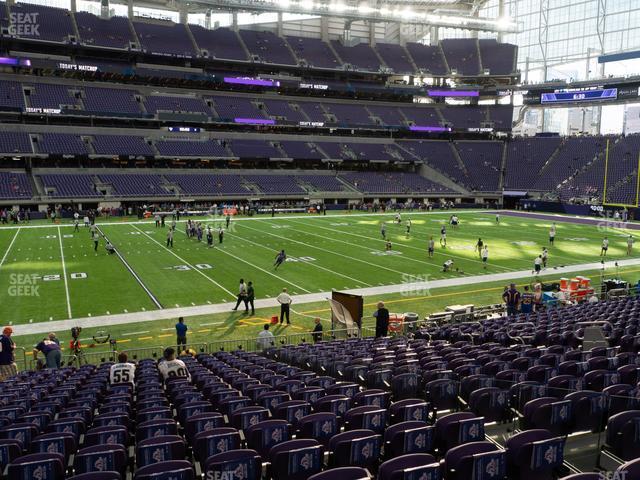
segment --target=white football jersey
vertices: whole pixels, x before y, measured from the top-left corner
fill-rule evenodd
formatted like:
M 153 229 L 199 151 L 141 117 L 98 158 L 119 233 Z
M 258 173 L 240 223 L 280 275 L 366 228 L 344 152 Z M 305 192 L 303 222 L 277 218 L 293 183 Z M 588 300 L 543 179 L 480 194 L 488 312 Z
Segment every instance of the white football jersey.
M 134 380 L 135 374 L 135 365 L 131 363 L 116 363 L 110 367 L 110 384 L 126 383 L 130 383 L 135 386 Z
M 163 361 L 159 363 L 158 368 L 160 372 L 165 380 L 169 378 L 180 377 L 184 377 L 190 379 L 190 375 L 187 368 L 185 364 L 182 360 L 176 359 L 175 360 Z

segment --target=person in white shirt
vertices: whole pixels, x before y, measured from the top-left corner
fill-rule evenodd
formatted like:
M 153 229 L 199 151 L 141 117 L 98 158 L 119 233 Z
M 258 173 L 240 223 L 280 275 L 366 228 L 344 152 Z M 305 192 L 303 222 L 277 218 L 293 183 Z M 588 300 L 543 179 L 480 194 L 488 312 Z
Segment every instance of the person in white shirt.
M 278 296 L 276 299 L 281 306 L 280 323 L 281 325 L 286 316 L 286 321 L 287 325 L 290 325 L 290 305 L 292 302 L 291 296 L 287 293 L 287 289 L 283 288 L 282 292 Z
M 483 268 L 485 269 L 487 268 L 488 256 L 489 256 L 488 247 L 486 244 L 482 250 L 481 255 L 481 256 L 483 264 Z
M 543 255 L 539 255 L 539 256 L 535 258 L 534 263 L 534 270 L 533 272 L 537 275 L 540 273 L 542 266 L 543 261 L 542 256 Z
M 175 358 L 175 350 L 169 346 L 164 352 L 162 361 L 158 364 L 158 368 L 164 380 L 179 377 L 183 377 L 189 380 L 191 379 L 188 369 L 183 361 Z
M 553 223 L 550 229 L 549 236 L 549 242 L 553 247 L 556 234 L 556 225 L 557 224 Z
M 275 340 L 274 342 L 274 337 L 273 333 L 269 329 L 269 324 L 265 324 L 263 329 L 258 335 L 257 342 L 257 346 L 259 350 L 265 350 L 270 347 L 274 346 Z
M 247 293 L 246 283 L 245 285 L 244 279 L 241 278 L 240 281 L 238 291 L 237 302 L 235 306 L 235 307 L 231 310 L 236 311 L 241 303 L 245 301 Z
M 449 259 L 445 261 L 443 265 L 443 272 L 447 272 L 450 271 L 454 263 L 454 261 L 450 259 Z
M 634 242 L 634 239 L 632 235 L 629 235 L 627 239 L 627 255 L 631 255 Z
M 128 362 L 128 357 L 126 353 L 122 352 L 118 356 L 118 363 L 113 364 L 110 368 L 110 375 L 109 373 L 110 384 L 116 384 L 129 383 L 133 386 L 135 386 L 134 376 L 135 378 L 135 364 Z
M 609 244 L 609 241 L 607 237 L 604 237 L 602 243 L 600 256 L 606 256 Z

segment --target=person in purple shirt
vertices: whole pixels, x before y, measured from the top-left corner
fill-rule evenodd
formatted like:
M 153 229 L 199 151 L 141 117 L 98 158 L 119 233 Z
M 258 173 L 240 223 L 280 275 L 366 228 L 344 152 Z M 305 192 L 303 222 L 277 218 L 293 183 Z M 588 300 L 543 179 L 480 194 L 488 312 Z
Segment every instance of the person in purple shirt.
M 41 342 L 36 345 L 33 351 L 33 358 L 37 361 L 38 352 L 42 352 L 45 357 L 47 368 L 61 368 L 62 356 L 59 341 L 54 333 L 49 333 Z

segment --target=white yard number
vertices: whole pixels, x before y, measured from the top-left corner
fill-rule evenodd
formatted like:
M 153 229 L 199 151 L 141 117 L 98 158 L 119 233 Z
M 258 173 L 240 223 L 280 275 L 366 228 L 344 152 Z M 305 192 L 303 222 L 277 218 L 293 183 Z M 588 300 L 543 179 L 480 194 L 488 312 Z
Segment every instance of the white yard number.
M 289 228 L 289 225 L 271 225 L 271 228 L 278 229 Z
M 168 267 L 168 269 L 171 269 L 181 271 L 187 271 L 191 270 L 191 267 L 187 265 L 179 265 L 172 267 Z M 213 267 L 209 264 L 201 263 L 203 264 L 195 264 L 196 269 L 203 270 L 212 269 Z
M 399 251 L 390 250 L 388 251 L 371 251 L 370 253 L 377 256 L 396 255 L 400 255 L 403 253 Z
M 45 281 L 58 281 L 61 279 L 61 275 L 57 274 L 52 274 L 50 275 L 46 275 L 42 276 L 42 280 Z M 88 278 L 87 274 L 83 272 L 75 272 L 69 274 L 70 279 L 84 279 Z
M 316 260 L 314 257 L 306 256 L 302 256 L 304 257 L 287 257 L 286 261 L 289 262 L 300 262 L 298 261 L 305 262 L 312 262 Z

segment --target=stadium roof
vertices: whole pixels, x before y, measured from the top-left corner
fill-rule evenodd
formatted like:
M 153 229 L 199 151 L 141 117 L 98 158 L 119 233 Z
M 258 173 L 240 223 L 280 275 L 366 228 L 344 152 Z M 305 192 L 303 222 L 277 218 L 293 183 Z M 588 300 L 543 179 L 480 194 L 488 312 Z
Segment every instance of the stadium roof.
M 488 0 L 191 0 L 179 6 L 190 11 L 218 10 L 256 12 L 277 12 L 332 17 L 355 21 L 392 22 L 485 31 L 510 32 L 518 32 L 518 24 L 510 18 L 485 18 L 478 15 L 480 9 Z M 176 6 L 176 0 L 159 0 L 159 4 Z

